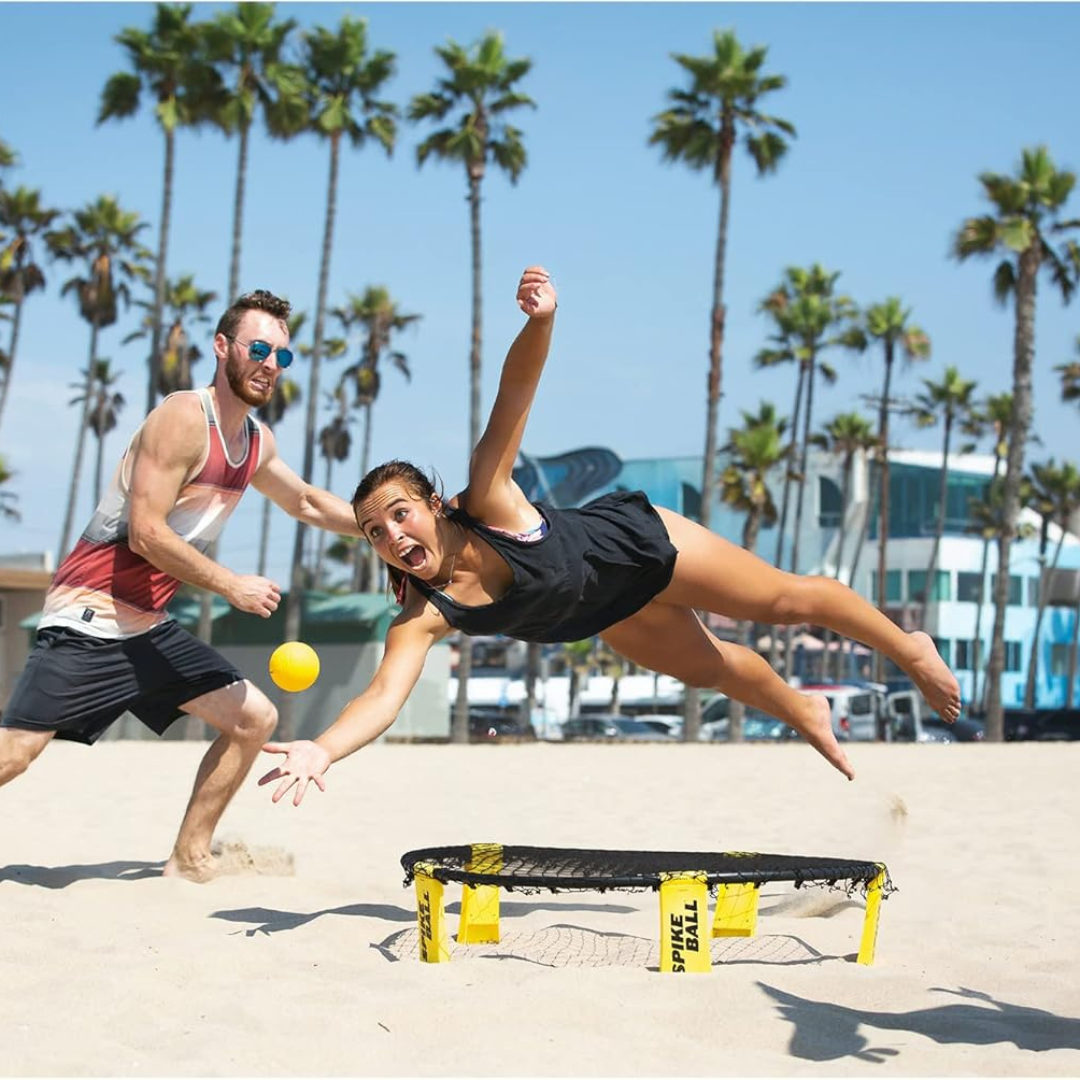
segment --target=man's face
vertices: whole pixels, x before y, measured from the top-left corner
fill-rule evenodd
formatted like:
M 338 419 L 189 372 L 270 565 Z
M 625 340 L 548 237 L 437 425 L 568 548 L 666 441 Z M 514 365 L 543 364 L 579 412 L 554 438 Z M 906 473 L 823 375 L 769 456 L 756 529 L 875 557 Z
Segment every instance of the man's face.
M 267 312 L 252 310 L 245 312 L 231 340 L 220 334 L 214 340 L 215 355 L 225 358 L 225 373 L 231 391 L 249 406 L 262 407 L 270 401 L 282 369 L 278 366 L 277 349 L 289 346 L 288 328 L 279 320 Z M 250 358 L 248 345 L 254 341 L 264 341 L 274 350 L 268 358 L 261 363 Z

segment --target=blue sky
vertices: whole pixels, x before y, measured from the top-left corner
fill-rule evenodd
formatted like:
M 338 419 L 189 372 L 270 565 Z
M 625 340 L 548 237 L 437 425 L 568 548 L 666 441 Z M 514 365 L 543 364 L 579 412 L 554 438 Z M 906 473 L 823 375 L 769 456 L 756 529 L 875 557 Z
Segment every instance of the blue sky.
M 990 301 L 991 264 L 950 260 L 949 240 L 964 217 L 985 211 L 978 173 L 1013 171 L 1023 147 L 1045 142 L 1060 167 L 1080 168 L 1075 76 L 1080 7 L 1066 4 L 511 4 L 279 4 L 303 26 L 335 26 L 344 13 L 368 18 L 371 44 L 397 53 L 397 73 L 382 96 L 400 104 L 433 87 L 442 67 L 432 49 L 449 38 L 468 44 L 492 28 L 505 32 L 507 54 L 535 61 L 522 86 L 540 106 L 519 116 L 530 163 L 516 187 L 493 169 L 484 185 L 484 407 L 490 406 L 502 357 L 522 321 L 513 297 L 519 270 L 536 261 L 553 271 L 561 296 L 555 344 L 523 446 L 534 456 L 600 444 L 626 458 L 699 455 L 703 449 L 709 312 L 719 195 L 706 176 L 665 162 L 646 141 L 669 88 L 685 82 L 670 53 L 706 54 L 714 29 L 734 28 L 744 44 L 768 46 L 767 68 L 790 81 L 765 107 L 795 124 L 799 134 L 778 174 L 759 180 L 742 150 L 735 162 L 726 292 L 728 319 L 720 435 L 765 399 L 790 412 L 793 372 L 756 373 L 750 363 L 769 331 L 756 306 L 789 266 L 818 262 L 840 274 L 839 285 L 860 305 L 900 295 L 933 340 L 933 359 L 899 376 L 897 393 L 914 394 L 953 363 L 986 394 L 1011 386 L 1012 317 Z M 388 368 L 374 419 L 374 460 L 402 456 L 438 470 L 450 492 L 465 480 L 470 296 L 468 212 L 462 170 L 433 162 L 417 170 L 414 148 L 428 129 L 403 123 L 392 159 L 376 148 L 344 154 L 329 302 L 379 282 L 422 321 L 398 340 L 414 371 L 411 384 Z M 107 192 L 151 223 L 144 236 L 156 247 L 164 142 L 145 107 L 134 119 L 94 127 L 101 88 L 127 61 L 112 37 L 125 26 L 149 27 L 151 4 L 3 4 L 0 11 L 6 66 L 0 88 L 0 137 L 21 155 L 7 182 L 41 188 L 48 204 L 76 208 Z M 89 331 L 58 287 L 72 271 L 48 267 L 49 289 L 27 302 L 11 397 L 0 427 L 0 450 L 15 469 L 22 523 L 0 523 L 0 553 L 53 550 L 58 542 L 78 423 L 67 386 L 85 366 Z M 241 287 L 268 287 L 309 312 L 314 308 L 328 166 L 327 146 L 309 135 L 286 145 L 256 136 L 251 150 Z M 180 133 L 168 273 L 188 273 L 223 297 L 227 281 L 236 146 L 216 133 Z M 1080 330 L 1080 302 L 1066 309 L 1044 285 L 1037 316 L 1035 457 L 1076 458 L 1076 408 L 1061 404 L 1054 366 L 1069 358 Z M 145 403 L 144 345 L 121 346 L 136 312 L 102 335 L 99 352 L 123 372 L 128 405 L 105 448 L 111 468 Z M 842 379 L 817 395 L 815 413 L 822 422 L 880 388 L 881 357 L 835 355 Z M 251 492 L 226 529 L 221 560 L 241 572 L 254 570 L 262 499 Z M 285 582 L 293 525 L 275 510 L 270 574 Z M 281 452 L 299 471 L 303 420 L 298 412 L 278 430 Z M 337 467 L 331 487 L 347 498 L 357 480 L 359 445 L 351 461 Z M 918 448 L 938 445 L 938 431 L 920 432 L 900 422 L 895 443 Z M 85 466 L 79 528 L 92 511 L 90 469 Z M 212 374 L 206 359 L 194 368 L 197 382 Z M 223 5 L 200 4 L 196 15 L 208 16 Z M 337 372 L 326 363 L 323 389 Z M 1068 209 L 1080 217 L 1080 191 Z

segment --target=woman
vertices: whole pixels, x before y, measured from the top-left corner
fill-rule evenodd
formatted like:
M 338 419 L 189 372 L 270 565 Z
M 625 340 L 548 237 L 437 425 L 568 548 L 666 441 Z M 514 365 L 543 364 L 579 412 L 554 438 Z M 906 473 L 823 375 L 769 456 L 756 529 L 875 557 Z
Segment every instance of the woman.
M 469 634 L 501 633 L 527 641 L 576 641 L 596 634 L 632 662 L 698 687 L 713 688 L 785 721 L 850 780 L 855 773 L 832 731 L 829 701 L 793 690 L 756 652 L 712 636 L 694 612 L 699 609 L 769 624 L 806 623 L 827 627 L 884 653 L 909 675 L 934 710 L 951 723 L 960 713 L 959 685 L 926 633 L 906 633 L 847 587 L 830 578 L 786 574 L 673 511 L 651 505 L 641 492 L 608 494 L 575 511 L 530 504 L 511 476 L 549 346 L 557 307 L 555 288 L 544 268 L 530 267 L 521 277 L 516 300 L 529 319 L 508 352 L 489 423 L 471 458 L 467 488 L 445 503 L 424 475 L 407 463 L 393 461 L 372 471 L 361 482 L 352 501 L 358 525 L 387 567 L 403 608 L 387 634 L 384 657 L 370 684 L 316 740 L 265 744 L 267 752 L 287 754 L 284 762 L 260 779 L 260 784 L 281 780 L 272 797 L 276 803 L 295 784 L 294 805 L 300 803 L 310 781 L 324 791 L 323 775 L 331 764 L 373 741 L 391 725 L 418 679 L 430 646 L 456 629 Z

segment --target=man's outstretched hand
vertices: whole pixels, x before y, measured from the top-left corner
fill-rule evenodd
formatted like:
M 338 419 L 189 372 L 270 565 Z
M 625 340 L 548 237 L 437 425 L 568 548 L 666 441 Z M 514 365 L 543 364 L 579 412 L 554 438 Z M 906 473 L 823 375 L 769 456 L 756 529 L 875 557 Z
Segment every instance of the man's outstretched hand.
M 286 754 L 285 760 L 258 780 L 259 787 L 279 779 L 282 781 L 272 795 L 272 801 L 276 803 L 296 784 L 296 791 L 292 801 L 295 807 L 301 803 L 309 783 L 314 782 L 321 792 L 326 790 L 323 775 L 331 763 L 330 754 L 316 742 L 304 740 L 283 743 L 271 742 L 264 744 L 263 750 L 269 753 Z

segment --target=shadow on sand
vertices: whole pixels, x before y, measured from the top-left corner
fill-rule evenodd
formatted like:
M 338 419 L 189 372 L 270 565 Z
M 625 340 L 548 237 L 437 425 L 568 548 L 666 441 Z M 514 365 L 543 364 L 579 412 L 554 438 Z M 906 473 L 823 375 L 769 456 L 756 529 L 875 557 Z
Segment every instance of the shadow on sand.
M 953 990 L 934 986 L 931 991 L 985 1004 L 949 1003 L 936 1007 L 896 1013 L 852 1009 L 834 1004 L 805 999 L 759 982 L 761 989 L 778 1004 L 780 1015 L 795 1026 L 789 1049 L 793 1056 L 812 1061 L 829 1061 L 847 1057 L 878 1064 L 901 1053 L 896 1047 L 870 1046 L 870 1039 L 861 1032 L 866 1028 L 919 1034 L 942 1044 L 991 1045 L 995 1043 L 1011 1043 L 1020 1049 L 1039 1052 L 1057 1049 L 1080 1049 L 1080 1019 L 997 1000 L 985 993 L 964 988 Z
M 161 876 L 165 862 L 127 861 L 113 861 L 99 864 L 79 864 L 51 867 L 23 864 L 13 864 L 0 868 L 0 882 L 9 881 L 20 884 L 55 889 L 64 888 L 78 881 L 96 879 L 132 881 Z
M 339 915 L 377 918 L 392 922 L 415 923 L 417 918 L 416 909 L 387 905 L 360 903 L 310 912 L 289 912 L 263 908 L 250 908 L 216 911 L 210 917 L 232 922 L 260 923 L 243 931 L 246 936 L 267 935 L 296 929 L 326 915 Z M 605 911 L 619 913 L 633 912 L 636 908 L 609 904 L 591 904 L 520 903 L 501 901 L 501 913 L 503 917 L 521 916 L 533 911 L 554 909 L 565 910 Z M 457 914 L 461 911 L 459 902 L 446 905 L 446 914 Z

